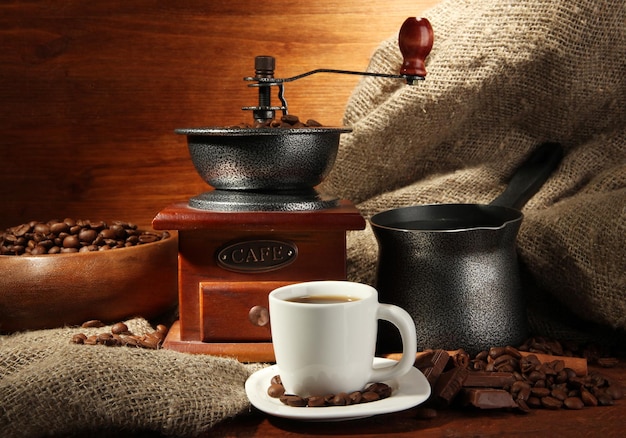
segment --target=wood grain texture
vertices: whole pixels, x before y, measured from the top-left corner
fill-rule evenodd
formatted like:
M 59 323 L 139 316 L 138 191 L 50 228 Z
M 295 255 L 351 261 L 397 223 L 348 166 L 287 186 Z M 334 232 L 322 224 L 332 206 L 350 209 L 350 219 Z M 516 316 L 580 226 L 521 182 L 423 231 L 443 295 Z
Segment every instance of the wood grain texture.
M 418 16 L 437 0 L 397 0 L 384 3 L 347 1 L 292 2 L 281 0 L 264 3 L 252 1 L 159 1 L 153 0 L 92 2 L 35 0 L 0 3 L 0 142 L 0 228 L 29 221 L 68 217 L 102 220 L 120 219 L 148 226 L 156 213 L 167 205 L 207 190 L 208 186 L 197 175 L 189 159 L 185 138 L 174 134 L 175 127 L 224 126 L 251 119 L 240 107 L 257 103 L 256 91 L 248 88 L 242 78 L 252 75 L 255 55 L 271 55 L 277 58 L 276 76 L 288 77 L 317 68 L 366 70 L 371 54 L 381 41 L 397 33 L 406 16 Z M 358 76 L 318 75 L 289 84 L 285 89 L 291 113 L 329 125 L 340 125 L 346 101 L 358 80 Z

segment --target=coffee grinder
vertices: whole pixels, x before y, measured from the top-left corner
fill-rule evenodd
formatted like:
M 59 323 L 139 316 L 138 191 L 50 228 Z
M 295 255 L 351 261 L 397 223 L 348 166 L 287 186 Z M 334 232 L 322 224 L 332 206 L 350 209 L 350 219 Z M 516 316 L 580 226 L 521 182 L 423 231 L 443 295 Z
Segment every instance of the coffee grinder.
M 410 85 L 415 85 L 426 76 L 424 60 L 432 48 L 433 34 L 430 24 L 426 19 L 408 18 L 401 27 L 398 40 L 404 60 L 399 75 L 341 70 L 318 69 L 290 78 L 274 78 L 275 58 L 268 56 L 255 57 L 255 76 L 243 78 L 252 87 L 258 88 L 258 106 L 242 108 L 252 112 L 254 123 L 251 127 L 197 128 L 176 129 L 177 134 L 186 135 L 190 154 L 197 171 L 212 188 L 183 202 L 173 204 L 160 211 L 152 221 L 156 230 L 178 230 L 179 246 L 179 319 L 171 328 L 162 348 L 185 352 L 233 357 L 243 362 L 268 362 L 274 360 L 269 327 L 268 295 L 273 289 L 291 283 L 318 280 L 346 280 L 346 231 L 364 229 L 365 220 L 351 202 L 320 191 L 317 187 L 332 168 L 337 152 L 341 134 L 351 132 L 350 128 L 317 126 L 273 127 L 276 111 L 281 111 L 285 120 L 289 115 L 283 84 L 317 73 L 353 74 L 403 79 Z M 279 106 L 271 106 L 272 89 L 278 89 Z

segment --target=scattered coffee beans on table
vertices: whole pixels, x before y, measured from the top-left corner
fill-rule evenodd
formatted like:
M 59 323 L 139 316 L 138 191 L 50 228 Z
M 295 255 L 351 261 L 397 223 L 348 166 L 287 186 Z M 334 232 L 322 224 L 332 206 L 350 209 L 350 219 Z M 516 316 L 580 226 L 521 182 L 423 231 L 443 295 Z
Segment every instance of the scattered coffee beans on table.
M 566 360 L 571 363 L 572 351 L 563 347 L 559 342 L 540 338 L 532 338 L 518 348 L 509 347 L 493 347 L 471 357 L 462 350 L 451 352 L 440 350 L 427 350 L 416 359 L 415 366 L 422 371 L 431 385 L 432 393 L 428 401 L 417 410 L 417 418 L 426 419 L 436 417 L 436 410 L 453 406 L 471 407 L 481 409 L 511 409 L 526 413 L 533 409 L 581 409 L 585 407 L 607 406 L 624 397 L 624 391 L 619 383 L 611 381 L 595 370 L 583 376 L 566 366 Z M 611 357 L 599 357 L 599 351 L 592 348 L 578 351 L 587 362 L 606 367 L 615 365 L 619 360 Z
M 33 221 L 6 229 L 0 236 L 0 255 L 36 255 L 99 251 L 121 248 L 149 243 L 168 238 L 170 234 L 166 231 L 161 233 L 137 230 L 137 225 L 121 221 L 115 221 L 109 224 L 103 221 L 77 220 L 67 218 L 63 220 L 51 220 L 47 222 Z
M 286 394 L 279 375 L 275 375 L 271 380 L 267 392 L 270 397 L 279 399 L 283 404 L 294 407 L 320 407 L 343 406 L 371 402 L 384 399 L 390 397 L 392 392 L 392 388 L 384 383 L 372 383 L 362 390 L 349 393 L 341 393 L 307 397 L 302 397 L 292 394 Z
M 117 346 L 123 346 L 150 349 L 159 349 L 168 332 L 168 328 L 165 325 L 159 324 L 154 332 L 143 335 L 136 335 L 130 332 L 128 327 L 124 322 L 119 322 L 111 326 L 110 332 L 104 332 L 88 336 L 83 333 L 73 335 L 70 342 L 75 344 L 94 345 Z M 82 328 L 98 328 L 103 327 L 106 325 L 98 320 L 92 320 L 86 322 L 81 325 Z

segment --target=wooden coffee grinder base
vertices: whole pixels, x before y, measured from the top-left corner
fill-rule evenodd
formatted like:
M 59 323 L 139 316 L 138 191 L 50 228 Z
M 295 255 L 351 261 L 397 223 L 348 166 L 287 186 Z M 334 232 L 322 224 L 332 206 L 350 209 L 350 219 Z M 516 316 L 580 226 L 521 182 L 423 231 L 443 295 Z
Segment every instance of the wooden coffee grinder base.
M 186 203 L 176 203 L 159 212 L 152 222 L 156 230 L 178 230 L 179 246 L 179 319 L 172 327 L 163 345 L 165 349 L 198 354 L 209 354 L 232 357 L 244 362 L 273 362 L 274 356 L 271 341 L 268 307 L 268 294 L 277 287 L 298 282 L 318 280 L 346 280 L 346 231 L 363 229 L 366 222 L 350 201 L 338 201 L 336 206 L 311 211 L 214 211 L 192 208 Z

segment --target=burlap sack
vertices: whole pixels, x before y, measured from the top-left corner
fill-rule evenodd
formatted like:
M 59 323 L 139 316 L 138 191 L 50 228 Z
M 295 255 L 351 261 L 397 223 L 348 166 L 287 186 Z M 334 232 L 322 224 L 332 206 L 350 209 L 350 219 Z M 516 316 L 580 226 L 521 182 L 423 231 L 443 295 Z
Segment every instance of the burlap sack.
M 244 383 L 248 376 L 263 365 L 244 365 L 235 360 L 210 356 L 185 354 L 167 350 L 149 350 L 126 347 L 109 347 L 101 345 L 74 345 L 69 342 L 74 333 L 96 334 L 110 331 L 110 326 L 96 329 L 69 328 L 35 331 L 0 337 L 0 435 L 4 438 L 54 436 L 128 436 L 131 432 L 138 433 L 155 432 L 165 436 L 195 436 L 208 430 L 218 422 L 249 410 L 249 403 L 244 390 Z M 134 334 L 145 334 L 155 331 L 144 319 L 134 319 L 126 323 Z
M 343 136 L 337 162 L 325 185 L 327 190 L 354 201 L 367 218 L 380 211 L 407 205 L 449 202 L 489 203 L 503 190 L 512 172 L 539 143 L 552 140 L 563 144 L 567 156 L 551 178 L 523 210 L 525 216 L 519 236 L 519 253 L 534 286 L 528 290 L 531 306 L 545 312 L 545 319 L 532 312 L 530 317 L 536 331 L 558 332 L 551 324 L 565 315 L 575 330 L 590 328 L 589 322 L 621 331 L 626 328 L 626 116 L 626 8 L 624 0 L 521 0 L 516 2 L 448 0 L 426 13 L 434 29 L 435 43 L 427 62 L 427 79 L 412 88 L 397 80 L 366 77 L 359 83 L 347 105 L 344 123 L 353 127 L 354 133 Z M 375 284 L 377 245 L 369 226 L 365 232 L 351 232 L 348 239 L 349 278 Z M 370 71 L 397 73 L 401 60 L 395 36 L 382 43 L 371 59 Z M 539 305 L 549 299 L 551 308 Z

